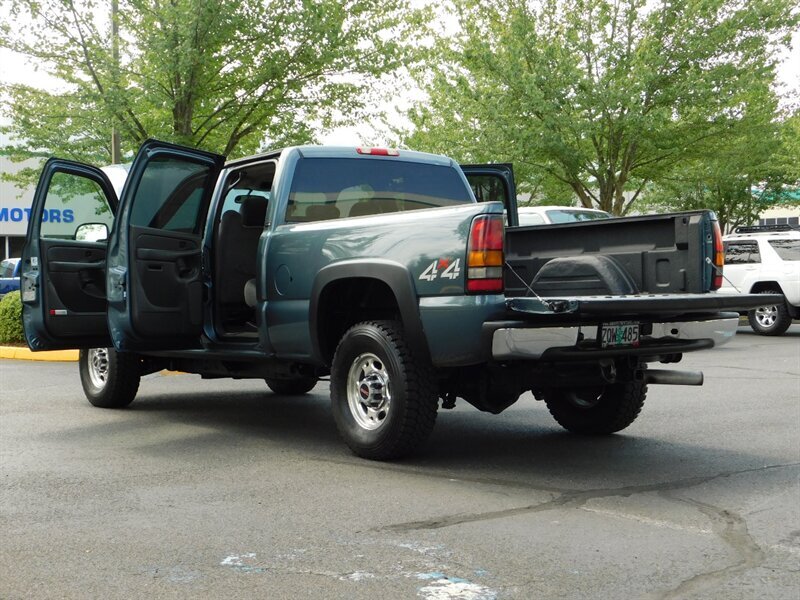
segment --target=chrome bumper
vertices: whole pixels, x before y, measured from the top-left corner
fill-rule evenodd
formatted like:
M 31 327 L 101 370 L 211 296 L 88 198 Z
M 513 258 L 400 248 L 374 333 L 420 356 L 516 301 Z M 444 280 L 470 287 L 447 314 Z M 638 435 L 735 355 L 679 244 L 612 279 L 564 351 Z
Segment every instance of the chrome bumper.
M 582 333 L 586 339 L 594 338 L 597 334 L 597 324 L 564 327 L 545 327 L 501 328 L 494 331 L 492 339 L 492 357 L 498 360 L 521 359 L 538 359 L 549 349 L 576 347 Z M 640 336 L 641 341 L 656 343 L 660 341 L 668 342 L 703 340 L 712 340 L 714 348 L 730 341 L 736 333 L 738 318 L 727 318 L 696 321 L 652 323 L 652 334 Z

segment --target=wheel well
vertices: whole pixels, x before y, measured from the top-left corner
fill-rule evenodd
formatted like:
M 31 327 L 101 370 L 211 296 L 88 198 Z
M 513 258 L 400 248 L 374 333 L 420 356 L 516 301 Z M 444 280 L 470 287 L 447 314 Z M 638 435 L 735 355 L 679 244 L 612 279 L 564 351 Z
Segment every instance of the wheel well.
M 772 281 L 765 281 L 761 282 L 758 282 L 753 285 L 749 293 L 758 293 L 766 291 L 773 291 L 777 293 L 783 293 L 781 287 L 778 282 Z
M 323 288 L 318 301 L 317 328 L 319 347 L 326 364 L 331 364 L 336 347 L 343 334 L 355 323 L 373 319 L 393 319 L 400 320 L 400 311 L 398 302 L 392 290 L 385 282 L 370 278 L 346 278 L 331 282 Z

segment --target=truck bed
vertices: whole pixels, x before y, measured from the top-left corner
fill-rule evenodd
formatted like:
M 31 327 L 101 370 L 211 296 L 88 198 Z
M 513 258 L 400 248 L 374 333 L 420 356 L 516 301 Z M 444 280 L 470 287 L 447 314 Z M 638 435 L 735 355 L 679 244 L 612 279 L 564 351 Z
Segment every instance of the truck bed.
M 540 296 L 581 296 L 609 294 L 687 294 L 708 292 L 710 288 L 712 266 L 704 261 L 713 252 L 711 222 L 707 210 L 682 213 L 622 218 L 530 227 L 513 227 L 506 230 L 506 254 L 505 293 L 507 297 L 530 296 L 529 286 Z M 591 265 L 594 258 L 577 265 L 563 259 L 570 258 L 604 257 L 612 259 L 599 266 L 610 269 L 606 276 L 598 275 Z M 542 267 L 554 259 L 560 261 L 559 269 L 550 268 L 550 272 L 542 274 Z

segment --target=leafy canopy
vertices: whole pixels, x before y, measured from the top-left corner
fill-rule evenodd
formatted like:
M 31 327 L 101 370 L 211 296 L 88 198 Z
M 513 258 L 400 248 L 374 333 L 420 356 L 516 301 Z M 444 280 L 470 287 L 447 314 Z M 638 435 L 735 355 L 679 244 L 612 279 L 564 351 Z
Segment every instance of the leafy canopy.
M 777 44 L 786 43 L 797 18 L 794 0 L 688 0 L 684 2 L 641 0 L 452 0 L 461 30 L 453 36 L 440 39 L 432 51 L 438 63 L 416 75 L 429 96 L 409 112 L 413 128 L 403 136 L 403 143 L 411 147 L 449 153 L 464 161 L 508 161 L 516 164 L 521 190 L 553 202 L 577 196 L 582 204 L 624 215 L 648 184 L 664 181 L 681 165 L 700 162 L 726 145 L 745 138 L 743 131 L 775 121 L 774 85 Z
M 319 128 L 355 119 L 367 108 L 369 84 L 400 66 L 407 57 L 406 47 L 397 40 L 409 37 L 415 13 L 407 11 L 406 0 L 120 0 L 116 19 L 120 35 L 111 36 L 111 3 L 104 0 L 10 0 L 11 18 L 0 30 L 0 44 L 30 57 L 64 84 L 58 92 L 11 84 L 3 89 L 11 124 L 3 129 L 16 142 L 7 150 L 20 160 L 34 151 L 98 163 L 110 162 L 110 132 L 115 126 L 121 134 L 123 153 L 128 156 L 147 138 L 154 137 L 234 156 L 254 153 L 266 140 L 275 145 L 310 142 Z

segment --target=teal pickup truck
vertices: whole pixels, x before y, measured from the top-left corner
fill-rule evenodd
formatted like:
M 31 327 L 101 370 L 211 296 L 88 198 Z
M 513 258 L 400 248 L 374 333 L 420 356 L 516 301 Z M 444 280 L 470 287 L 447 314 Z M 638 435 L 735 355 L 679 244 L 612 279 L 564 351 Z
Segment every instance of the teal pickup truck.
M 648 384 L 702 384 L 702 373 L 645 368 L 648 363 L 677 363 L 684 353 L 722 345 L 735 334 L 739 312 L 765 304 L 764 295 L 720 296 L 723 244 L 713 212 L 705 211 L 519 228 L 510 165 L 459 165 L 447 157 L 378 148 L 294 147 L 225 163 L 225 157 L 151 140 L 141 147 L 120 190 L 101 168 L 53 158 L 44 167 L 34 199 L 21 275 L 24 329 L 31 350 L 80 348 L 79 372 L 86 395 L 93 405 L 108 408 L 126 407 L 137 394 L 141 375 L 170 368 L 206 377 L 261 378 L 278 395 L 304 394 L 329 374 L 333 414 L 343 439 L 358 456 L 389 460 L 412 452 L 430 435 L 439 406 L 452 409 L 458 397 L 490 414 L 501 412 L 530 390 L 565 429 L 584 434 L 608 434 L 629 426 L 640 412 Z M 46 216 L 67 205 L 76 217 L 68 226 Z

